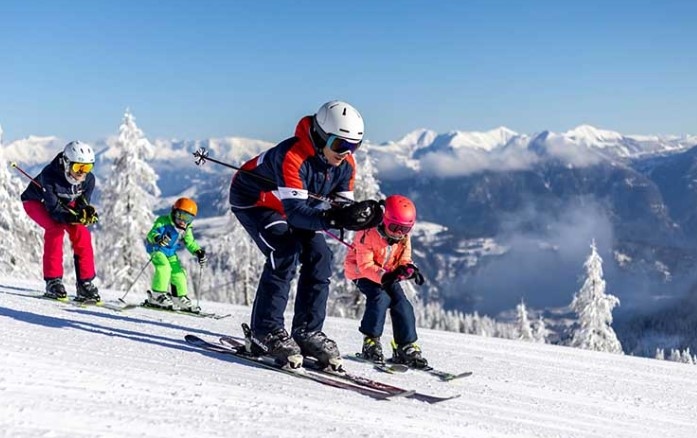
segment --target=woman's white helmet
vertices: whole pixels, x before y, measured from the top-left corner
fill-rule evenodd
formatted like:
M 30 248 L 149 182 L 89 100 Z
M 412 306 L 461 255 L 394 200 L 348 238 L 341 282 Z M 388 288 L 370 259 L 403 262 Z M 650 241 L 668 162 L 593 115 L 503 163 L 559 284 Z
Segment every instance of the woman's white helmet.
M 93 149 L 86 143 L 78 141 L 72 141 L 65 146 L 63 153 L 64 161 L 71 163 L 95 163 L 95 155 Z
M 354 107 L 347 103 L 342 101 L 335 100 L 326 103 L 321 106 L 314 117 L 316 124 L 321 130 L 320 135 L 325 134 L 327 137 L 333 135 L 344 139 L 353 143 L 359 143 L 363 140 L 364 128 L 364 122 L 361 115 Z
M 63 164 L 67 180 L 72 184 L 77 184 L 81 181 L 72 176 L 70 172 L 71 165 L 74 163 L 95 163 L 95 155 L 93 149 L 86 143 L 78 141 L 72 141 L 66 145 L 63 151 Z

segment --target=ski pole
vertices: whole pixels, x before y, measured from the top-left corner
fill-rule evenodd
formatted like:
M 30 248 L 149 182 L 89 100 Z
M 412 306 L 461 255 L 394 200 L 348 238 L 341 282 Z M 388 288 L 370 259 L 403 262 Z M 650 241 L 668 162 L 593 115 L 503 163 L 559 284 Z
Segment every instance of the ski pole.
M 141 276 L 146 268 L 150 264 L 152 260 L 152 255 L 142 268 L 136 277 L 130 285 L 123 296 L 118 300 L 126 305 L 125 298 L 128 294 L 132 288 Z
M 206 163 L 207 160 L 239 171 L 271 184 L 276 185 L 276 182 L 270 179 L 254 173 L 250 171 L 209 157 L 208 151 L 204 148 L 200 148 L 192 154 L 196 157 L 195 164 L 200 166 Z M 333 206 L 341 205 L 336 200 L 323 196 L 308 192 L 308 197 L 328 203 Z M 337 194 L 336 197 L 339 198 L 348 203 L 353 203 L 356 201 L 350 198 Z
M 11 162 L 10 166 L 16 169 L 22 174 L 26 177 L 40 189 L 43 191 L 44 190 L 41 184 L 33 178 L 25 171 L 20 167 L 18 166 L 16 162 Z
M 45 192 L 45 190 L 41 184 L 32 177 L 25 171 L 20 167 L 18 166 L 16 162 L 11 162 L 10 164 L 13 168 L 17 169 L 20 173 L 26 177 L 34 184 L 40 189 Z M 71 213 L 77 216 L 78 214 L 77 212 L 69 207 L 62 203 L 60 203 L 63 207 Z
M 346 246 L 351 249 L 355 247 L 353 245 L 348 243 L 338 236 L 331 232 L 327 230 L 322 230 L 322 232 L 328 235 Z
M 199 273 L 197 281 L 196 292 L 196 306 L 199 310 L 200 308 L 200 304 L 201 286 L 203 267 L 203 265 L 199 263 Z

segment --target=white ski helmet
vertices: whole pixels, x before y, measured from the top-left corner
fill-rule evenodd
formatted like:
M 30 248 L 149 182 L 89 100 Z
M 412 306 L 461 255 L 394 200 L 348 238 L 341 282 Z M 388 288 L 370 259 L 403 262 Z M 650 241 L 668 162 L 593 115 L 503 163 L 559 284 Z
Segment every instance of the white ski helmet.
M 71 163 L 95 163 L 95 155 L 93 149 L 86 143 L 78 141 L 72 141 L 65 146 L 63 153 L 64 161 Z
M 326 141 L 329 136 L 333 135 L 357 144 L 363 141 L 364 127 L 364 122 L 360 114 L 354 107 L 343 101 L 333 100 L 322 105 L 314 116 L 316 126 L 320 128 L 319 134 Z
M 72 141 L 66 145 L 63 151 L 63 164 L 67 180 L 72 184 L 77 184 L 81 181 L 76 179 L 70 173 L 71 166 L 75 163 L 92 164 L 95 162 L 95 155 L 93 149 L 88 144 L 78 141 Z

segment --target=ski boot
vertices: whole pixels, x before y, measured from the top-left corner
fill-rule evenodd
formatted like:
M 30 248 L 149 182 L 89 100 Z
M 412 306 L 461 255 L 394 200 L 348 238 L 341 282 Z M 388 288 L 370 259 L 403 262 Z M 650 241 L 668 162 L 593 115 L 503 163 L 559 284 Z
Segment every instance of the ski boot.
M 384 364 L 385 360 L 380 340 L 380 337 L 373 337 L 365 336 L 363 342 L 361 357 L 366 360 L 370 361 L 377 364 Z
M 147 307 L 152 307 L 164 309 L 169 310 L 173 310 L 174 304 L 168 293 L 164 292 L 153 291 L 147 290 L 147 298 L 144 304 Z
M 101 301 L 101 297 L 99 296 L 98 289 L 92 282 L 91 280 L 78 281 L 76 288 L 76 296 L 74 301 L 81 302 L 92 302 L 97 303 Z
M 61 278 L 55 278 L 46 280 L 46 288 L 45 292 L 43 296 L 47 298 L 53 299 L 61 301 L 67 301 L 67 293 Z
M 391 344 L 392 344 L 393 353 L 392 362 L 398 364 L 404 364 L 411 368 L 420 369 L 428 367 L 428 363 L 426 359 L 422 357 L 421 350 L 419 346 L 414 342 L 405 344 L 398 346 L 393 339 Z
M 328 369 L 333 372 L 343 372 L 342 359 L 339 351 L 336 342 L 330 339 L 321 331 L 310 332 L 300 329 L 295 332 L 293 336 L 302 351 L 303 356 L 307 356 L 314 357 L 322 368 Z
M 243 323 L 243 329 L 245 333 L 245 348 L 248 353 L 253 356 L 267 356 L 273 359 L 279 365 L 293 369 L 301 368 L 303 363 L 303 358 L 300 347 L 297 344 L 284 328 L 278 328 L 261 338 L 256 337 L 247 325 Z
M 200 307 L 194 305 L 192 301 L 185 295 L 183 296 L 172 296 L 171 301 L 176 309 L 187 312 L 196 313 L 200 313 Z

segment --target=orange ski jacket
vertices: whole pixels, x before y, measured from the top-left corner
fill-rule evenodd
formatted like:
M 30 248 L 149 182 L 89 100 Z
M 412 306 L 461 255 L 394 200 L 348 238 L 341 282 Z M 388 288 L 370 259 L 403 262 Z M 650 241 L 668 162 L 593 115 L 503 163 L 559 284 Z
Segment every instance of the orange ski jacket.
M 383 274 L 393 270 L 398 266 L 412 263 L 411 254 L 411 243 L 409 235 L 395 244 L 390 245 L 387 240 L 378 232 L 377 227 L 357 232 L 354 239 L 353 247 L 349 249 L 344 264 L 345 276 L 350 280 L 365 278 L 380 284 Z

